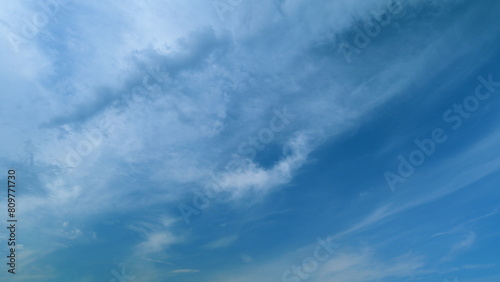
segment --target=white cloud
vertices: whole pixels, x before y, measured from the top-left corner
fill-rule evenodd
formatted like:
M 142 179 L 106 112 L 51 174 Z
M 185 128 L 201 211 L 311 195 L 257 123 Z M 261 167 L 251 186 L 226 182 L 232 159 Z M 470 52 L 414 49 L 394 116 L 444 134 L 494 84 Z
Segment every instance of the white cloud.
M 179 269 L 171 271 L 171 273 L 193 273 L 200 272 L 199 270 L 191 269 Z
M 476 233 L 474 232 L 468 232 L 468 233 L 462 236 L 461 240 L 452 245 L 448 253 L 440 260 L 444 262 L 450 261 L 454 259 L 463 252 L 471 248 L 476 241 L 477 237 Z
M 382 260 L 376 256 L 369 250 L 361 250 L 358 252 L 341 254 L 328 261 L 319 271 L 316 281 L 374 281 L 392 278 L 397 278 L 402 279 L 417 276 L 425 265 L 423 258 L 419 256 L 408 254 L 386 261 Z
M 343 246 L 341 250 L 337 250 L 334 255 L 324 262 L 317 262 L 317 269 L 311 272 L 307 272 L 302 269 L 302 273 L 297 275 L 292 270 L 284 277 L 293 281 L 299 279 L 299 275 L 303 275 L 304 279 L 321 282 L 336 281 L 375 281 L 391 279 L 407 279 L 428 273 L 424 257 L 418 254 L 408 253 L 389 259 L 380 252 L 366 247 L 351 247 Z M 281 281 L 282 277 L 282 273 L 293 265 L 297 266 L 301 265 L 303 259 L 310 255 L 310 250 L 314 250 L 314 246 L 306 246 L 290 253 L 284 254 L 269 260 L 256 262 L 257 261 L 250 262 L 246 265 L 233 270 L 227 270 L 216 275 L 209 281 Z
M 147 235 L 146 241 L 140 243 L 137 247 L 139 253 L 147 255 L 153 253 L 159 253 L 164 252 L 165 248 L 176 242 L 177 242 L 177 238 L 169 232 L 156 232 Z
M 298 133 L 286 144 L 283 157 L 270 168 L 268 169 L 263 168 L 254 162 L 247 159 L 239 158 L 239 166 L 235 167 L 231 167 L 226 170 L 216 177 L 219 187 L 223 189 L 231 192 L 234 197 L 241 197 L 248 191 L 260 192 L 288 182 L 291 178 L 296 170 L 302 166 L 307 159 L 309 152 L 313 149 L 314 143 L 312 140 L 314 137 L 306 133 Z
M 232 236 L 224 237 L 209 243 L 205 246 L 205 248 L 212 249 L 225 248 L 233 244 L 238 238 L 238 236 L 234 235 Z
M 395 43 L 382 40 L 363 51 L 375 60 L 369 65 L 348 64 L 337 54 L 318 55 L 312 50 L 327 34 L 339 35 L 353 25 L 353 15 L 366 16 L 370 10 L 384 5 L 387 1 L 324 1 L 312 6 L 307 0 L 280 3 L 281 14 L 270 1 L 247 1 L 230 13 L 228 20 L 219 20 L 210 1 L 137 1 L 123 5 L 110 1 L 70 2 L 62 1 L 58 16 L 46 26 L 42 34 L 32 40 L 17 54 L 4 37 L 0 42 L 1 74 L 4 96 L 9 105 L 0 115 L 3 133 L 11 138 L 2 138 L 2 161 L 30 166 L 38 192 L 21 197 L 26 230 L 38 230 L 41 225 L 72 237 L 93 233 L 75 222 L 117 212 L 130 211 L 160 203 L 170 203 L 186 192 L 182 188 L 199 183 L 212 173 L 224 179 L 222 187 L 238 198 L 252 191 L 264 194 L 275 187 L 289 182 L 303 165 L 308 163 L 308 154 L 318 146 L 313 140 L 330 138 L 355 127 L 379 106 L 405 91 L 411 85 L 466 53 L 466 48 L 452 40 L 454 30 L 466 26 L 468 22 L 459 22 L 449 29 L 444 28 L 437 38 L 414 32 L 410 24 L 402 37 L 427 42 L 427 48 L 417 49 L 401 40 L 397 45 L 421 56 L 386 58 L 378 53 L 381 49 L 390 55 Z M 295 112 L 303 113 L 273 143 L 284 152 L 270 168 L 264 168 L 256 161 L 241 160 L 241 165 L 228 172 L 220 168 L 230 160 L 239 143 L 254 134 L 267 122 L 272 109 L 286 104 Z M 162 85 L 162 90 L 141 102 L 132 103 L 143 107 L 129 109 L 122 105 L 134 86 L 140 85 L 147 72 L 145 66 L 155 66 L 156 62 L 169 74 L 169 80 Z M 85 130 L 95 129 L 103 119 L 117 127 L 113 132 L 105 132 L 105 138 L 74 170 L 67 170 L 67 146 L 75 148 L 85 137 Z M 144 240 L 135 247 L 148 254 L 166 249 L 179 240 L 167 221 L 157 223 L 158 229 L 145 227 Z M 0 13 L 2 30 L 19 32 L 21 17 L 32 15 L 38 8 L 18 3 L 6 3 Z M 394 210 L 391 204 L 378 210 L 355 229 L 370 225 L 398 211 L 432 200 L 456 190 L 456 186 Z M 47 234 L 47 249 L 27 247 L 38 259 L 58 247 Z M 497 159 L 477 168 L 484 169 L 481 176 L 498 168 Z M 60 222 L 71 222 L 77 225 L 68 230 L 60 229 Z M 445 58 L 436 50 L 455 49 Z M 365 73 L 351 75 L 361 67 Z M 136 183 L 137 175 L 141 175 L 144 182 Z M 326 49 L 336 42 L 326 40 Z M 486 39 L 477 36 L 478 44 Z

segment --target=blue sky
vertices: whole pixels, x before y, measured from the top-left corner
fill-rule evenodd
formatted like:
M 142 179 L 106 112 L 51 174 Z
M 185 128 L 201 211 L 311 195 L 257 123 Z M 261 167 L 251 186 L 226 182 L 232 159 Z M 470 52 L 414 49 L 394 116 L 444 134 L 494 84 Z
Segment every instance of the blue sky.
M 0 270 L 1 281 L 215 281 L 219 282 L 274 281 L 500 281 L 499 207 L 500 159 L 498 126 L 500 99 L 500 2 L 452 0 L 334 0 L 322 1 L 286 0 L 250 1 L 246 0 L 92 1 L 44 0 L 16 2 L 4 0 L 0 14 L 0 40 L 2 101 L 1 121 L 2 134 L 0 161 L 5 182 L 9 168 L 17 171 L 17 262 L 15 275 L 8 273 L 4 262 Z M 7 232 L 0 233 L 0 253 L 7 254 Z M 2 203 L 7 207 L 6 193 L 1 193 Z M 8 213 L 1 213 L 0 217 L 4 223 Z

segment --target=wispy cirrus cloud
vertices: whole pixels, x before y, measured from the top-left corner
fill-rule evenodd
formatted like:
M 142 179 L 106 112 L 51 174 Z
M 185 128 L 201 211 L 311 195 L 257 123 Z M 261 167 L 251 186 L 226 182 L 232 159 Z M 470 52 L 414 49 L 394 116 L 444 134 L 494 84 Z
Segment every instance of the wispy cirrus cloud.
M 224 237 L 209 243 L 206 246 L 205 244 L 205 248 L 210 249 L 226 248 L 227 247 L 234 243 L 238 238 L 238 236 L 234 235 L 232 236 Z

